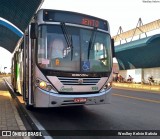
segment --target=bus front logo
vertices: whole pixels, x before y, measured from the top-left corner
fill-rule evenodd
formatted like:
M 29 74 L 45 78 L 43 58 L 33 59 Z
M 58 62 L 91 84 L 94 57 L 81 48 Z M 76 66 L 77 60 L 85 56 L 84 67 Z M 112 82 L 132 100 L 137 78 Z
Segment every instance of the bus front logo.
M 78 79 L 78 83 L 81 84 L 83 83 L 83 79 Z

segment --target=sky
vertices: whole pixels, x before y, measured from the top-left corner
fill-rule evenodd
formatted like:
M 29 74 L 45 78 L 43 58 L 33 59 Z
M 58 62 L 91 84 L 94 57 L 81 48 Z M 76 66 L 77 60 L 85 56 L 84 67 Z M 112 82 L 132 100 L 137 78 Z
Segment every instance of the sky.
M 138 22 L 138 19 L 141 18 L 144 25 L 145 24 L 160 19 L 159 8 L 160 10 L 160 0 L 44 0 L 44 2 L 41 7 L 41 8 L 62 10 L 71 11 L 82 13 L 102 18 L 108 21 L 110 25 L 111 36 L 112 36 L 116 35 L 120 26 L 121 26 L 124 32 L 131 29 L 135 28 Z M 3 71 L 6 66 L 9 71 L 11 62 L 11 57 L 12 55 L 8 52 L 7 51 L 0 48 L 0 52 L 2 53 L 0 56 L 0 71 Z M 157 31 L 160 32 L 160 29 Z

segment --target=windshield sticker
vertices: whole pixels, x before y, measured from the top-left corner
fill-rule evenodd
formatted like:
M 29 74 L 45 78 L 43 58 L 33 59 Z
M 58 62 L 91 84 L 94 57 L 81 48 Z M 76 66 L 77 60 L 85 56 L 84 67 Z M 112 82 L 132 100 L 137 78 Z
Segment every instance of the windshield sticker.
M 58 59 L 55 60 L 55 65 L 58 66 L 60 65 L 60 60 Z
M 48 65 L 50 62 L 50 60 L 46 59 L 42 59 L 42 64 L 44 64 Z
M 89 71 L 90 69 L 90 62 L 88 61 L 82 61 L 81 64 L 81 70 L 84 71 Z

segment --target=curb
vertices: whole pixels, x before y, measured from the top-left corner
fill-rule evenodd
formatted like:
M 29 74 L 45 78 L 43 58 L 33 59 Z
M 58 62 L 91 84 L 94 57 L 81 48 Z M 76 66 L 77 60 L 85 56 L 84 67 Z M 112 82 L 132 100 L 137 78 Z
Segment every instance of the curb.
M 13 96 L 16 97 L 16 101 L 15 99 L 16 102 L 18 106 L 19 104 L 19 108 L 21 112 L 22 110 L 24 114 L 25 112 L 25 119 L 29 122 L 32 129 L 38 131 L 36 130 L 43 132 L 41 133 L 45 135 L 41 137 L 39 137 L 37 138 L 52 139 L 54 138 L 50 136 L 46 130 L 45 132 L 45 130 L 41 125 L 28 110 L 27 112 L 26 109 L 21 106 L 20 103 L 19 99 L 17 98 L 14 93 L 13 94 Z M 19 117 L 15 120 L 19 121 L 17 123 L 19 122 L 20 130 L 26 130 L 25 126 L 23 125 L 24 126 L 20 125 L 23 123 L 18 113 L 17 108 L 16 108 L 14 103 L 12 99 L 13 106 L 16 111 L 16 113 Z M 5 82 L 12 91 L 12 92 L 14 92 L 14 91 L 11 86 L 7 80 L 8 79 L 5 79 L 3 78 Z M 30 137 L 22 137 L 25 139 L 30 139 Z M 11 96 L 12 98 L 12 95 Z
M 14 112 L 15 117 L 17 124 L 19 128 L 19 130 L 25 130 L 26 132 L 26 129 L 23 123 L 23 122 L 20 117 L 14 103 L 13 104 L 13 100 L 10 98 L 11 105 Z M 30 137 L 24 137 L 22 136 L 23 139 L 30 139 Z
M 152 91 L 157 91 L 155 92 L 160 93 L 160 86 L 156 85 L 158 86 L 152 85 L 147 85 L 137 84 L 129 83 L 131 84 L 127 83 L 112 83 L 112 86 L 115 87 L 120 88 L 118 87 L 123 88 L 134 89 L 138 89 Z
M 26 129 L 22 120 L 15 105 L 14 103 L 14 99 L 13 101 L 12 96 L 9 91 L 7 91 L 9 94 L 9 99 L 10 97 L 9 101 L 10 99 L 11 106 L 13 110 L 15 119 L 19 128 L 19 130 L 24 131 L 28 130 Z M 10 87 L 9 83 L 6 81 L 7 80 L 3 78 L 4 82 L 9 86 L 7 87 Z M 27 137 L 21 136 L 23 139 L 30 139 L 32 138 L 25 136 Z

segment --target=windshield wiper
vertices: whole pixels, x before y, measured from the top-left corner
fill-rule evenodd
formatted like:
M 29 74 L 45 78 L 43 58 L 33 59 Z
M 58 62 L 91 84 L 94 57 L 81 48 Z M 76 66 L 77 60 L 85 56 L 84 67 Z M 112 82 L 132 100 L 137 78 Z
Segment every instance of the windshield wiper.
M 67 43 L 68 47 L 70 47 L 71 51 L 71 59 L 72 61 L 73 53 L 73 49 L 72 36 L 70 37 L 72 38 L 69 37 L 67 29 L 65 25 L 65 23 L 61 22 L 61 25 L 64 36 Z
M 93 45 L 96 37 L 97 29 L 95 26 L 94 29 L 91 35 L 91 37 L 89 41 L 88 52 L 88 59 L 89 61 L 90 53 L 91 48 L 92 50 L 92 45 Z

